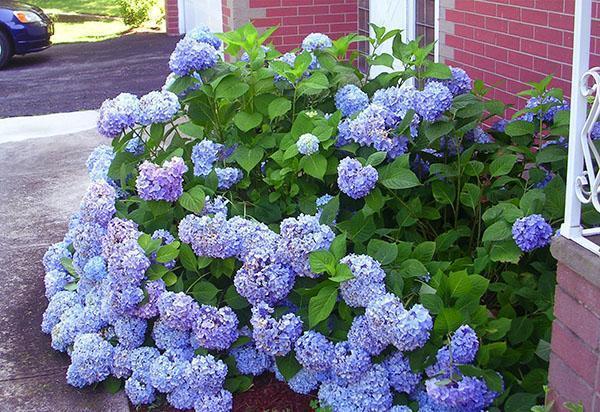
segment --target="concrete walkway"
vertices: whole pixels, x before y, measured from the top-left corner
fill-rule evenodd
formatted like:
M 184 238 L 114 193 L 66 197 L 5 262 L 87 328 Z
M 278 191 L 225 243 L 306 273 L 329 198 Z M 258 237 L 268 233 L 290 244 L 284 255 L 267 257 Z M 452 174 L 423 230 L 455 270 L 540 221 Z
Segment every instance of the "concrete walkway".
M 89 182 L 86 175 L 85 160 L 94 146 L 106 141 L 93 131 L 0 144 L 0 266 L 0 395 L 0 411 L 21 412 L 105 411 L 114 412 L 129 411 L 124 392 L 112 396 L 99 389 L 78 390 L 66 384 L 65 373 L 69 361 L 68 356 L 51 350 L 49 337 L 40 331 L 41 318 L 47 304 L 44 294 L 42 256 L 50 244 L 61 240 L 66 230 L 68 218 L 76 208 Z

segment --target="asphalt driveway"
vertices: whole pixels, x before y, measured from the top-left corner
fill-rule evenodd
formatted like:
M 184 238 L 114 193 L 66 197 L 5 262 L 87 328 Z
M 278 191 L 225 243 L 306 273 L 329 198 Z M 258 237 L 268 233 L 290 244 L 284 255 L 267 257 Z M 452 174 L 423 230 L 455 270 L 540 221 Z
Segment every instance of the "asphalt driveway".
M 121 92 L 128 92 L 141 95 L 161 87 L 169 72 L 168 59 L 179 38 L 156 33 L 137 33 L 101 42 L 56 45 L 43 52 L 24 56 L 16 56 L 6 68 L 0 71 L 0 118 L 5 117 L 45 114 L 93 109 L 97 109 L 106 98 L 114 97 Z

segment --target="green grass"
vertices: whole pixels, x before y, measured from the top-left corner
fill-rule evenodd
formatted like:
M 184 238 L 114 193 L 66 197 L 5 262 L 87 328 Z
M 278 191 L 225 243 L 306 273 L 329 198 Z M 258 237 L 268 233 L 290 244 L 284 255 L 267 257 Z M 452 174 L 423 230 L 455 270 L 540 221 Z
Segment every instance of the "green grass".
M 119 6 L 115 0 L 29 0 L 26 2 L 36 5 L 40 7 L 49 14 L 64 13 L 69 13 L 92 14 L 108 16 L 119 16 Z
M 51 41 L 56 44 L 64 43 L 87 42 L 95 42 L 117 37 L 129 30 L 129 27 L 123 23 L 119 18 L 113 20 L 91 21 L 87 21 L 79 23 L 73 23 L 59 22 L 55 23 L 55 33 Z

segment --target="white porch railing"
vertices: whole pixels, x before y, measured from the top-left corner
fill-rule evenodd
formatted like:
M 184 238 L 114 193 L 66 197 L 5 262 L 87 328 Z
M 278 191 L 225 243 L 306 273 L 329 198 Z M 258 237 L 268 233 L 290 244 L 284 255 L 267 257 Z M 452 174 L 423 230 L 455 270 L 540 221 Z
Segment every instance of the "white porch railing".
M 600 116 L 600 67 L 589 69 L 591 30 L 592 0 L 576 0 L 575 8 L 573 56 L 571 95 L 571 109 L 568 162 L 566 189 L 566 202 L 564 222 L 560 229 L 561 235 L 578 243 L 582 246 L 600 256 L 600 246 L 588 239 L 589 236 L 600 235 L 600 228 L 586 229 L 582 228 L 581 215 L 582 204 L 592 204 L 600 214 L 600 155 L 590 136 L 591 129 Z M 588 113 L 588 100 L 591 96 L 595 99 Z

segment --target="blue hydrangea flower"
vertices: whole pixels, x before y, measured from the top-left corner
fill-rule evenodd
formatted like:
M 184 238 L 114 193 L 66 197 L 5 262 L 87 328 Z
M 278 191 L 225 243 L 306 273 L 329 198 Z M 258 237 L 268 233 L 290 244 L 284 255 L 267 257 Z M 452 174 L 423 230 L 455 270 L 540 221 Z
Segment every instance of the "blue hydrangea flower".
M 309 371 L 316 372 L 321 372 L 329 370 L 331 366 L 331 362 L 334 355 L 334 345 L 325 336 L 318 332 L 310 330 L 305 332 L 296 342 L 295 347 L 295 354 L 296 358 L 301 365 Z
M 382 364 L 388 375 L 388 379 L 392 388 L 401 393 L 411 394 L 421 381 L 422 376 L 418 373 L 414 373 L 411 368 L 409 360 L 399 351 L 393 353 L 390 357 L 386 358 Z
M 176 293 L 168 291 L 160 296 L 157 303 L 161 319 L 165 325 L 175 329 L 185 331 L 191 329 L 198 316 L 199 307 L 197 302 L 190 296 L 182 292 Z
M 131 350 L 118 345 L 114 347 L 113 358 L 113 362 L 111 368 L 111 374 L 118 378 L 128 378 L 131 374 L 131 364 L 129 360 L 129 354 Z
M 412 409 L 409 407 L 405 405 L 395 405 L 388 411 L 391 412 L 412 412 Z
M 275 251 L 281 239 L 279 235 L 273 231 L 266 225 L 256 221 L 236 216 L 228 221 L 228 229 L 236 235 L 235 248 L 237 251 L 236 257 L 243 262 L 249 260 L 253 260 L 254 254 L 264 255 L 268 255 L 270 251 Z
M 157 303 L 159 298 L 166 290 L 166 285 L 162 279 L 157 279 L 157 280 L 146 283 L 144 287 L 147 297 L 147 302 L 139 306 L 134 310 L 132 314 L 138 317 L 145 319 L 150 319 L 156 317 L 159 313 Z
M 538 248 L 546 247 L 550 243 L 553 232 L 551 227 L 540 214 L 533 214 L 519 219 L 514 222 L 512 229 L 512 235 L 518 247 L 525 252 L 530 252 Z
M 466 140 L 481 144 L 488 144 L 494 142 L 493 138 L 487 133 L 479 126 L 474 129 L 468 132 L 465 136 Z
M 147 326 L 147 322 L 143 319 L 131 316 L 121 316 L 113 322 L 114 331 L 121 346 L 126 348 L 133 349 L 142 345 L 144 341 Z
M 204 215 L 215 215 L 218 213 L 222 213 L 226 218 L 228 214 L 227 204 L 228 206 L 229 200 L 222 196 L 218 195 L 213 198 L 207 195 L 205 199 L 204 207 L 201 214 Z
M 369 96 L 358 87 L 352 84 L 348 84 L 339 89 L 335 96 L 335 104 L 337 109 L 341 111 L 342 115 L 346 117 L 351 116 L 365 109 L 369 103 Z
M 472 88 L 472 80 L 468 75 L 463 69 L 454 67 L 450 67 L 452 75 L 450 79 L 446 80 L 442 80 L 439 82 L 443 84 L 449 89 L 453 96 L 456 96 L 470 92 Z
M 218 213 L 213 216 L 204 216 L 188 215 L 182 219 L 179 225 L 179 237 L 181 241 L 190 245 L 196 255 L 224 259 L 235 256 L 238 251 L 238 235 L 222 213 Z
M 88 188 L 80 204 L 79 216 L 82 222 L 97 223 L 102 226 L 106 226 L 116 212 L 115 204 L 116 196 L 116 192 L 114 188 L 105 181 L 101 180 L 90 183 Z
M 386 293 L 385 283 L 384 282 L 386 275 L 379 262 L 367 255 L 362 255 L 350 254 L 340 260 L 340 263 L 348 265 L 355 278 L 340 283 L 340 293 L 345 302 L 351 307 L 366 307 L 373 301 Z
M 117 218 L 113 218 L 109 223 L 106 230 L 106 234 L 102 241 L 102 257 L 108 259 L 115 251 L 117 246 L 121 243 L 132 241 L 136 242 L 141 233 L 137 229 L 137 224 L 130 220 Z
M 201 395 L 199 399 L 196 400 L 194 407 L 196 412 L 228 412 L 232 410 L 233 404 L 233 395 L 228 391 L 222 388 L 218 393 L 214 394 L 207 394 Z
M 553 122 L 555 114 L 559 111 L 569 110 L 570 106 L 566 100 L 562 101 L 553 96 L 545 96 L 544 98 L 538 97 L 531 97 L 526 104 L 525 108 L 531 110 L 528 114 L 540 118 L 544 121 L 549 123 Z
M 165 324 L 165 322 L 159 319 L 154 325 L 152 332 L 152 336 L 157 348 L 164 350 L 180 348 L 185 348 L 190 346 L 190 331 L 186 330 L 181 330 L 173 328 Z
M 195 403 L 201 396 L 202 392 L 194 388 L 191 388 L 188 384 L 184 384 L 177 387 L 167 394 L 167 400 L 169 404 L 175 408 L 185 410 L 193 408 Z
M 255 345 L 249 343 L 236 348 L 232 349 L 230 353 L 235 359 L 237 368 L 239 372 L 245 375 L 250 375 L 257 376 L 270 369 L 273 363 L 273 358 L 263 352 L 256 349 Z
M 252 316 L 250 322 L 253 328 L 252 336 L 258 349 L 272 356 L 286 356 L 292 349 L 293 345 L 301 334 L 303 324 L 301 319 L 292 313 L 285 314 L 279 320 L 272 317 L 274 309 L 264 303 L 260 303 L 252 308 Z
M 484 410 L 490 405 L 497 394 L 489 390 L 483 380 L 475 377 L 463 376 L 462 379 L 456 382 L 451 380 L 448 384 L 437 379 L 431 379 L 426 382 L 426 388 L 427 394 L 433 401 L 445 406 L 458 410 L 468 412 L 474 412 Z
M 310 155 L 319 152 L 319 141 L 318 137 L 310 133 L 305 133 L 299 137 L 296 143 L 297 148 L 299 153 L 305 155 Z
M 350 329 L 347 336 L 347 339 L 350 345 L 364 350 L 372 356 L 378 356 L 387 346 L 387 344 L 379 340 L 376 335 L 371 332 L 367 319 L 364 315 L 359 315 L 354 318 Z
M 381 365 L 374 365 L 369 370 L 359 376 L 356 381 L 348 382 L 344 383 L 337 380 L 331 380 L 323 382 L 319 388 L 318 397 L 321 407 L 330 407 L 335 411 L 360 411 L 371 412 L 388 411 L 392 406 L 392 396 L 386 372 Z
M 208 139 L 205 139 L 193 146 L 191 159 L 194 165 L 194 176 L 207 176 L 211 172 L 215 162 L 218 160 L 218 155 L 223 146 Z
M 196 41 L 202 43 L 206 43 L 210 45 L 217 50 L 221 47 L 222 41 L 217 37 L 211 33 L 210 29 L 206 26 L 198 26 L 191 30 L 186 33 L 185 37 Z
M 64 289 L 66 285 L 75 279 L 68 273 L 64 271 L 55 269 L 46 273 L 44 277 L 45 291 L 45 295 L 48 300 L 51 300 L 53 296 Z
M 135 349 L 129 352 L 128 365 L 131 370 L 133 377 L 143 382 L 148 383 L 150 382 L 150 369 L 155 360 L 160 356 L 160 352 L 154 347 L 143 346 Z
M 320 224 L 317 217 L 308 215 L 301 214 L 296 218 L 287 218 L 282 221 L 280 227 L 280 232 L 281 240 L 277 250 L 277 255 L 283 263 L 287 264 L 298 276 L 319 277 L 310 270 L 309 258 L 309 254 L 314 251 L 329 248 L 335 236 L 333 232 L 329 226 Z
M 592 140 L 596 140 L 600 139 L 600 122 L 596 122 L 592 127 L 589 133 L 590 137 Z
M 135 156 L 141 156 L 145 151 L 145 145 L 144 141 L 140 138 L 138 137 L 134 137 L 128 141 L 124 149 L 126 153 L 127 152 L 132 154 Z
M 347 342 L 340 342 L 335 345 L 334 352 L 331 364 L 332 371 L 339 377 L 345 379 L 350 382 L 355 381 L 371 367 L 371 359 L 368 353 L 360 348 L 354 347 Z
M 91 333 L 89 334 L 81 334 L 75 339 L 71 356 L 71 364 L 67 371 L 67 380 L 70 385 L 80 388 L 94 383 L 102 381 L 110 375 L 113 355 L 113 346 L 98 334 Z
M 178 97 L 183 98 L 187 97 L 188 94 L 192 92 L 200 89 L 203 83 L 201 76 L 198 73 L 194 72 L 188 76 L 194 79 L 194 83 L 190 85 L 184 90 L 178 93 L 177 92 Z M 181 76 L 174 73 L 170 73 L 165 80 L 165 82 L 161 89 L 163 91 L 172 91 L 171 88 L 175 83 Z
M 415 110 L 415 99 L 418 91 L 410 82 L 406 82 L 399 86 L 394 86 L 384 89 L 377 90 L 373 96 L 372 103 L 372 116 L 377 115 L 376 118 L 379 122 L 378 115 L 383 118 L 385 126 L 392 129 L 398 126 L 401 121 L 405 118 L 409 110 Z M 416 137 L 418 133 L 418 129 L 420 118 L 414 114 L 411 123 L 411 136 Z
M 428 341 L 430 332 L 433 327 L 433 321 L 431 316 L 427 310 L 422 305 L 416 304 L 409 310 L 404 312 L 401 318 L 397 319 L 395 335 L 391 343 L 397 348 L 402 351 L 410 351 L 421 347 Z
M 102 280 L 106 277 L 107 273 L 106 264 L 104 260 L 101 256 L 95 256 L 87 261 L 87 262 L 83 269 L 82 277 L 90 280 L 94 282 L 98 282 Z
M 450 344 L 450 349 L 452 353 L 453 360 L 458 363 L 467 364 L 473 362 L 479 349 L 479 340 L 474 330 L 469 325 L 463 325 L 457 329 L 452 336 Z
M 180 76 L 185 76 L 190 74 L 195 71 L 203 71 L 216 65 L 218 61 L 218 54 L 215 48 L 209 44 L 203 42 L 199 42 L 192 38 L 186 37 L 178 42 L 174 51 L 170 56 L 169 67 L 171 71 Z
M 93 181 L 102 180 L 108 180 L 108 171 L 111 163 L 115 155 L 111 146 L 105 145 L 99 145 L 91 153 L 86 161 L 89 179 Z
M 154 389 L 151 384 L 143 382 L 135 378 L 131 377 L 126 380 L 125 385 L 125 392 L 132 404 L 136 406 L 141 405 L 147 405 L 153 403 L 156 398 L 156 394 Z
M 226 190 L 243 179 L 243 172 L 237 168 L 227 167 L 225 168 L 214 168 L 218 178 L 218 189 L 222 190 Z
M 210 350 L 227 350 L 238 337 L 238 320 L 236 315 L 231 308 L 226 306 L 219 309 L 209 305 L 202 305 L 199 310 L 195 320 L 192 326 L 192 333 L 191 338 L 193 347 L 201 347 Z
M 108 259 L 107 264 L 108 272 L 112 282 L 124 286 L 137 286 L 145 277 L 145 272 L 150 266 L 151 262 L 146 256 L 140 245 L 135 241 L 130 241 L 116 245 L 115 249 L 116 253 L 111 254 Z
M 332 47 L 332 41 L 327 35 L 320 33 L 312 33 L 307 35 L 302 42 L 302 47 L 305 51 L 312 52 L 316 50 L 322 50 L 326 48 Z
M 185 382 L 185 377 L 188 370 L 188 362 L 172 358 L 164 354 L 154 360 L 149 369 L 149 380 L 152 386 L 162 393 L 168 393 Z
M 109 99 L 103 102 L 99 111 L 99 115 L 97 123 L 97 129 L 100 134 L 108 138 L 114 138 L 120 135 L 125 129 L 134 127 L 138 121 L 140 113 L 140 103 L 138 98 L 134 95 L 127 93 L 122 93 L 113 99 Z
M 294 284 L 295 276 L 290 268 L 274 259 L 269 252 L 263 251 L 253 251 L 250 255 L 245 257 L 243 265 L 237 272 L 234 278 L 234 284 L 237 291 L 240 295 L 244 297 L 253 305 L 262 302 L 273 305 L 287 297 Z
M 365 316 L 371 333 L 375 336 L 383 343 L 391 343 L 394 339 L 399 319 L 403 316 L 405 310 L 399 298 L 389 293 L 379 298 L 366 307 Z
M 221 390 L 227 374 L 228 369 L 224 362 L 215 358 L 211 354 L 204 356 L 197 356 L 192 359 L 185 375 L 186 382 L 191 388 L 201 392 L 214 394 Z
M 52 296 L 44 313 L 41 326 L 42 331 L 47 334 L 51 333 L 53 327 L 59 323 L 61 317 L 67 310 L 76 305 L 80 304 L 80 298 L 75 292 L 62 290 Z
M 291 390 L 297 393 L 305 395 L 309 394 L 319 387 L 319 382 L 317 373 L 309 371 L 305 369 L 302 369 L 287 382 Z
M 431 81 L 426 84 L 423 90 L 418 92 L 415 96 L 415 110 L 420 117 L 429 122 L 435 122 L 452 106 L 453 100 L 452 92 L 443 84 L 437 81 Z
M 367 196 L 376 185 L 378 178 L 378 173 L 376 169 L 370 165 L 363 167 L 358 160 L 347 157 L 340 161 L 337 171 L 338 171 L 338 177 L 337 182 L 341 191 L 353 199 L 359 199 Z
M 163 200 L 173 202 L 177 200 L 183 192 L 183 175 L 188 169 L 185 163 L 181 157 L 174 157 L 162 164 L 162 167 L 148 161 L 144 161 L 139 167 L 139 175 L 136 182 L 136 188 L 140 197 L 145 200 Z
M 145 125 L 149 125 L 157 123 L 165 123 L 171 120 L 179 110 L 181 108 L 177 95 L 169 91 L 153 91 L 143 96 L 140 100 L 140 116 L 139 123 Z
M 490 130 L 501 133 L 504 133 L 507 125 L 511 122 L 505 119 L 501 119 L 497 121 L 491 126 Z
M 341 121 L 338 125 L 338 133 L 335 145 L 338 147 L 342 147 L 352 142 L 351 120 L 347 118 Z

